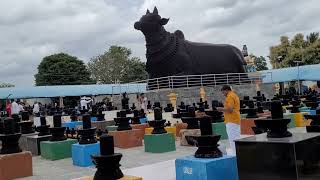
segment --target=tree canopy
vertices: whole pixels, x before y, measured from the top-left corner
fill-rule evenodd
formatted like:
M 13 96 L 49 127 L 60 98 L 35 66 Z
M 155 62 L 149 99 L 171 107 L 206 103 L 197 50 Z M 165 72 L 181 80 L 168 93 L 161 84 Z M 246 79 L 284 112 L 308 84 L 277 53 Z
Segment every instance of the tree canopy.
M 301 64 L 307 65 L 308 64 L 320 64 L 320 42 L 319 33 L 313 32 L 306 36 L 306 39 L 303 34 L 299 33 L 294 36 L 291 40 L 286 36 L 282 36 L 280 39 L 280 44 L 270 47 L 270 60 L 273 68 L 277 68 L 288 67 L 296 66 L 296 61 L 301 61 Z
M 94 82 L 90 77 L 90 73 L 87 68 L 83 61 L 78 59 L 79 58 L 64 53 L 60 53 L 44 57 L 38 67 L 38 72 L 35 76 L 35 81 L 37 86 L 52 85 L 67 85 L 88 84 L 93 84 Z
M 131 57 L 132 51 L 126 47 L 116 46 L 112 46 L 103 54 L 99 55 L 96 57 L 91 58 L 88 64 L 89 70 L 92 74 L 92 78 L 99 83 L 107 84 L 110 83 L 116 83 L 120 82 L 124 83 L 141 80 L 147 79 L 148 76 L 146 70 L 146 66 L 144 62 L 141 62 L 139 58 L 135 57 Z
M 252 58 L 257 71 L 268 70 L 267 63 L 265 57 L 261 56 L 258 57 L 252 54 L 249 56 Z
M 0 88 L 4 88 L 15 87 L 15 85 L 8 83 L 1 83 L 0 81 Z

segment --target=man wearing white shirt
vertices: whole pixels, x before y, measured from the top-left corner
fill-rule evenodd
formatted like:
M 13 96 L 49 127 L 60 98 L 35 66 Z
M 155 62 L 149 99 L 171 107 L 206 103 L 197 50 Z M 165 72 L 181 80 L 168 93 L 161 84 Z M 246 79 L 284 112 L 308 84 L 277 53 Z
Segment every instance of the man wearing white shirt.
M 35 102 L 33 109 L 33 113 L 35 114 L 39 113 L 39 109 L 40 110 L 38 102 Z
M 13 100 L 12 99 L 11 107 L 12 115 L 19 115 L 20 109 L 20 108 L 17 102 Z
M 88 109 L 88 104 L 93 101 L 91 99 L 87 99 L 85 96 L 81 98 L 80 103 L 81 108 L 79 109 L 86 110 Z

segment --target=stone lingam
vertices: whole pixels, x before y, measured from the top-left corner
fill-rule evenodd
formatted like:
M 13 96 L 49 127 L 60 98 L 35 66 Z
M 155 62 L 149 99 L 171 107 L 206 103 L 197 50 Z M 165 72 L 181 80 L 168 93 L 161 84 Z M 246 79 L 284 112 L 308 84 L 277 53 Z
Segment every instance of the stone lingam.
M 22 121 L 20 122 L 18 122 L 22 134 L 27 134 L 34 133 L 35 131 L 35 129 L 33 125 L 33 121 L 30 121 L 29 118 L 29 113 L 28 111 L 24 111 L 21 113 Z
M 91 116 L 89 114 L 85 114 L 82 119 L 83 123 L 83 128 L 77 131 L 80 138 L 79 143 L 80 144 L 92 144 L 97 142 L 96 138 L 95 137 L 96 128 L 94 127 L 93 129 L 91 126 Z
M 183 123 L 187 123 L 188 125 L 187 124 L 187 129 L 199 129 L 199 125 L 198 120 L 199 118 L 196 117 L 195 111 L 194 107 L 189 107 L 188 110 L 188 116 L 182 116 L 181 119 Z
M 96 116 L 97 117 L 97 121 L 104 121 L 105 119 L 105 114 L 103 114 L 103 109 L 104 108 L 100 107 L 98 108 L 98 112 Z
M 249 100 L 247 103 L 248 107 L 247 111 L 247 115 L 246 118 L 258 118 L 257 111 L 257 109 L 255 107 L 254 102 L 253 100 Z
M 220 140 L 221 136 L 222 135 L 213 135 L 211 125 L 211 118 L 206 116 L 201 118 L 200 123 L 200 127 L 201 135 L 199 136 L 186 136 L 186 138 L 188 142 L 188 144 L 192 145 L 196 145 L 198 148 L 196 152 L 195 153 L 195 157 L 198 158 L 218 158 L 224 156 L 218 147 L 218 141 Z
M 55 127 L 50 128 L 50 132 L 52 136 L 49 141 L 62 141 L 67 139 L 67 137 L 65 135 L 65 130 L 66 128 L 61 126 L 61 115 L 54 115 L 53 118 L 53 126 Z
M 172 104 L 171 103 L 167 104 L 167 105 L 164 109 L 165 112 L 173 112 L 174 110 L 174 108 Z
M 150 121 L 148 121 L 149 126 L 153 127 L 152 135 L 153 134 L 163 134 L 168 132 L 165 129 L 165 124 L 166 120 L 162 119 L 162 112 L 161 108 L 157 107 L 155 108 L 154 109 L 154 120 Z
M 257 101 L 257 112 L 260 113 L 264 113 L 264 109 L 262 105 L 262 102 L 261 101 Z
M 140 120 L 141 116 L 140 115 L 140 111 L 139 110 L 135 110 L 134 109 L 133 114 L 135 116 L 131 117 L 131 124 L 141 124 Z
M 255 120 L 255 124 L 257 127 L 258 128 L 266 129 L 267 131 L 267 137 L 270 138 L 278 138 L 291 137 L 292 135 L 292 133 L 287 130 L 287 126 L 289 122 L 290 124 L 291 119 L 284 119 L 283 117 L 283 113 L 281 101 L 276 100 L 271 102 L 271 118 Z
M 114 153 L 114 143 L 113 136 L 106 135 L 102 135 L 100 138 L 100 155 L 91 155 L 91 157 L 97 169 L 97 170 L 94 176 L 93 180 L 116 180 L 121 178 L 124 176 L 120 168 L 120 161 L 122 157 L 122 154 L 118 153 Z
M 131 130 L 133 128 L 130 126 L 129 119 L 130 121 L 130 117 L 126 117 L 127 112 L 124 110 L 123 110 L 117 113 L 117 115 L 119 117 L 114 118 L 114 119 L 116 123 L 116 125 L 118 125 L 117 131 Z
M 200 100 L 197 104 L 199 108 L 197 109 L 201 112 L 204 112 L 205 110 L 205 103 L 201 97 Z
M 217 109 L 217 107 L 221 107 L 218 101 L 214 100 L 216 101 L 212 101 L 212 110 L 206 110 L 205 113 L 207 115 L 211 117 L 212 117 L 212 119 L 213 123 L 222 122 L 224 121 L 223 116 L 223 112 L 219 112 Z
M 287 107 L 287 109 L 291 109 L 291 113 L 299 113 L 300 112 L 299 108 L 300 108 L 301 101 L 297 98 L 293 98 L 289 103 L 293 106 L 289 107 Z
M 0 134 L 0 141 L 2 141 L 2 147 L 0 151 L 0 154 L 9 154 L 22 152 L 22 151 L 19 145 L 19 140 L 21 136 L 21 133 L 16 133 L 15 128 L 15 124 L 13 119 L 11 118 L 4 118 L 2 123 L 1 123 L 3 130 L 2 134 Z
M 43 136 L 48 135 L 50 134 L 49 129 L 50 125 L 47 125 L 46 122 L 46 118 L 45 116 L 41 116 L 40 119 L 40 126 L 37 126 L 36 129 L 39 133 L 38 136 Z

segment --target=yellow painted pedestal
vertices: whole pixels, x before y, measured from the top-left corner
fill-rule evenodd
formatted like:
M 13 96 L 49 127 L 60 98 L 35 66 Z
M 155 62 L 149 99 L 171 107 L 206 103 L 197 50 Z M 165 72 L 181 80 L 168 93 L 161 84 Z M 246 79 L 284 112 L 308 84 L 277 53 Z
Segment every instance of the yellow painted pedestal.
M 117 180 L 142 180 L 142 177 L 129 176 L 125 176 L 119 179 Z M 85 176 L 87 177 L 76 178 L 78 179 L 72 179 L 75 180 L 93 180 L 93 176 Z
M 305 114 L 309 114 L 306 112 L 303 112 L 299 113 L 294 113 L 294 118 L 296 127 L 304 127 L 310 125 L 311 120 L 305 120 L 304 117 Z
M 176 127 L 165 127 L 165 129 L 168 133 L 172 133 L 174 136 L 175 138 L 176 136 Z M 153 130 L 152 126 L 151 128 L 145 128 L 145 134 L 151 134 Z

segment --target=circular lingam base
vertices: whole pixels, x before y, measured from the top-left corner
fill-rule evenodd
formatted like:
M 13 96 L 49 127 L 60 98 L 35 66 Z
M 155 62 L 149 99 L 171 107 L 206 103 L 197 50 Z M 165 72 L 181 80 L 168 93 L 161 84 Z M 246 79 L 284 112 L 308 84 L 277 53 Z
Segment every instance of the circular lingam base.
M 92 144 L 97 142 L 96 137 L 95 139 L 95 134 L 96 128 L 89 128 L 91 129 L 86 129 L 78 130 L 78 134 L 80 137 L 79 144 Z
M 52 135 L 52 136 L 49 141 L 62 141 L 67 139 L 67 138 L 64 133 L 66 128 L 64 127 L 52 127 L 54 128 L 50 128 L 50 132 Z
M 91 157 L 93 161 L 97 168 L 97 170 L 94 176 L 94 180 L 114 180 L 122 178 L 124 176 L 120 168 L 120 161 L 122 157 L 122 154 L 118 153 L 115 153 L 111 155 L 92 155 Z

